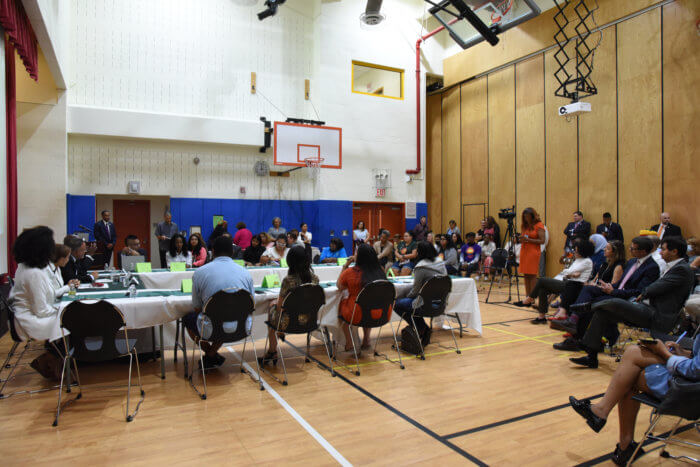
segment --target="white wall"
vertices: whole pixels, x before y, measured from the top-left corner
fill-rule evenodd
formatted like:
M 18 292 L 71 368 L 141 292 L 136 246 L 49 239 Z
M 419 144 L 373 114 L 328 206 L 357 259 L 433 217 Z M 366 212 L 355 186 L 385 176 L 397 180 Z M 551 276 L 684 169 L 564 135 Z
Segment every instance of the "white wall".
M 71 84 L 68 105 L 255 121 L 261 116 L 280 121 L 289 116 L 318 119 L 343 128 L 343 171 L 323 170 L 321 181 L 314 187 L 302 171 L 294 172 L 290 178 L 257 178 L 251 175 L 254 162 L 260 159 L 272 161 L 271 151 L 266 155 L 259 154 L 256 147 L 155 141 L 71 135 L 69 139 L 69 194 L 125 193 L 127 179 L 141 179 L 143 194 L 239 198 L 239 186 L 245 186 L 249 198 L 374 200 L 372 168 L 390 169 L 392 178 L 386 201 L 425 201 L 424 181 L 404 182 L 404 170 L 415 167 L 415 42 L 421 31 L 422 0 L 383 2 L 388 21 L 375 31 L 361 29 L 358 17 L 364 8 L 365 1 L 288 0 L 274 17 L 259 22 L 255 14 L 262 9 L 260 0 L 254 8 L 239 7 L 232 0 L 157 0 L 146 2 L 138 0 L 73 0 L 71 4 Z M 351 61 L 355 59 L 405 69 L 405 100 L 395 100 L 351 93 Z M 424 47 L 427 69 L 440 72 L 442 56 L 440 42 L 428 42 Z M 257 95 L 249 93 L 251 71 L 257 72 Z M 304 79 L 311 79 L 311 101 L 304 100 Z M 197 168 L 190 161 L 197 155 L 202 161 Z
M 7 158 L 6 131 L 0 131 L 0 179 L 4 182 L 0 191 L 0 274 L 7 273 L 8 269 L 7 246 L 7 188 L 7 177 Z M 0 60 L 0 90 L 5 90 L 5 45 L 4 41 L 0 41 Z M 0 92 L 0 109 L 6 109 L 6 97 L 5 92 Z M 5 112 L 0 111 L 0 128 L 6 128 L 6 116 Z M 4 29 L 0 28 L 0 32 L 4 37 Z

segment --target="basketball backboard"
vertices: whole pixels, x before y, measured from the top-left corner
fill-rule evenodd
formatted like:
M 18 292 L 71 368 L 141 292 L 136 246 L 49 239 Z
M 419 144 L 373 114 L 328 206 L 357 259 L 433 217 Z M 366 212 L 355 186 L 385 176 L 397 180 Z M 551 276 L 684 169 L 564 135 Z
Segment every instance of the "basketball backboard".
M 274 122 L 274 165 L 286 166 L 307 167 L 307 160 L 317 160 L 322 161 L 320 168 L 342 169 L 342 128 L 285 122 Z
M 540 14 L 541 10 L 533 0 L 444 0 L 440 1 L 424 0 L 432 6 L 429 11 L 445 28 L 453 39 L 464 49 L 486 40 L 492 45 L 499 43 L 497 35 L 530 19 Z

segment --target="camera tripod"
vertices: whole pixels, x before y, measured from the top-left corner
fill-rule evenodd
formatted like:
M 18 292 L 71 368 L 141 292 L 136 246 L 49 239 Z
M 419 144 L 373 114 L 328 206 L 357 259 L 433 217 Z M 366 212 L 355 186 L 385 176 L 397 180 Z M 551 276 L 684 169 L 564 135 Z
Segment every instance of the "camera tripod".
M 507 271 L 509 281 L 508 296 L 507 300 L 499 302 L 490 302 L 493 303 L 510 303 L 512 300 L 512 277 L 515 276 L 515 283 L 518 300 L 520 300 L 519 288 L 518 265 L 515 253 L 515 243 L 518 235 L 515 231 L 514 216 L 507 218 L 507 229 L 504 236 L 502 245 L 509 245 L 507 250 L 502 249 L 496 250 L 492 256 L 493 260 L 493 267 L 496 273 L 492 275 L 485 303 L 489 303 L 489 300 L 496 274 L 500 271 L 500 278 L 501 280 Z M 495 252 L 499 252 L 498 256 Z

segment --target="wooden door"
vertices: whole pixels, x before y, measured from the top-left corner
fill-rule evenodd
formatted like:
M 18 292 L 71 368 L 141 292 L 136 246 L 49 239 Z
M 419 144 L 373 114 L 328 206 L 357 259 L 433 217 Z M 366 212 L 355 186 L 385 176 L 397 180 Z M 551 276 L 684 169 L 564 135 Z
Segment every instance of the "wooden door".
M 113 200 L 113 220 L 117 234 L 117 240 L 114 251 L 115 259 L 115 264 L 119 264 L 117 256 L 119 251 L 125 247 L 125 239 L 127 235 L 135 235 L 141 240 L 141 246 L 146 252 L 146 261 L 150 261 L 150 200 Z
M 379 228 L 374 225 L 376 221 L 374 219 L 374 208 L 371 204 L 359 203 L 354 203 L 353 208 L 353 222 L 352 229 L 355 230 L 357 223 L 361 221 L 365 223 L 365 226 L 371 235 L 376 235 L 375 228 Z
M 359 221 L 364 221 L 371 238 L 378 237 L 379 228 L 389 230 L 392 235 L 397 232 L 401 234 L 405 231 L 404 205 L 400 203 L 353 203 L 353 230 Z

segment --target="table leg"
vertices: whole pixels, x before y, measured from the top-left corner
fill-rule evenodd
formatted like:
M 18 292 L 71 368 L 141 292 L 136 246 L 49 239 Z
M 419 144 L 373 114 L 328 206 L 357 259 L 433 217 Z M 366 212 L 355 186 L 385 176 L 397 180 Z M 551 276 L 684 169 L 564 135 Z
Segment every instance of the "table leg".
M 164 328 L 162 324 L 159 327 L 160 349 L 161 374 L 161 379 L 165 379 L 165 365 L 164 356 L 165 358 L 164 349 L 164 339 L 163 334 L 164 334 L 163 330 Z

